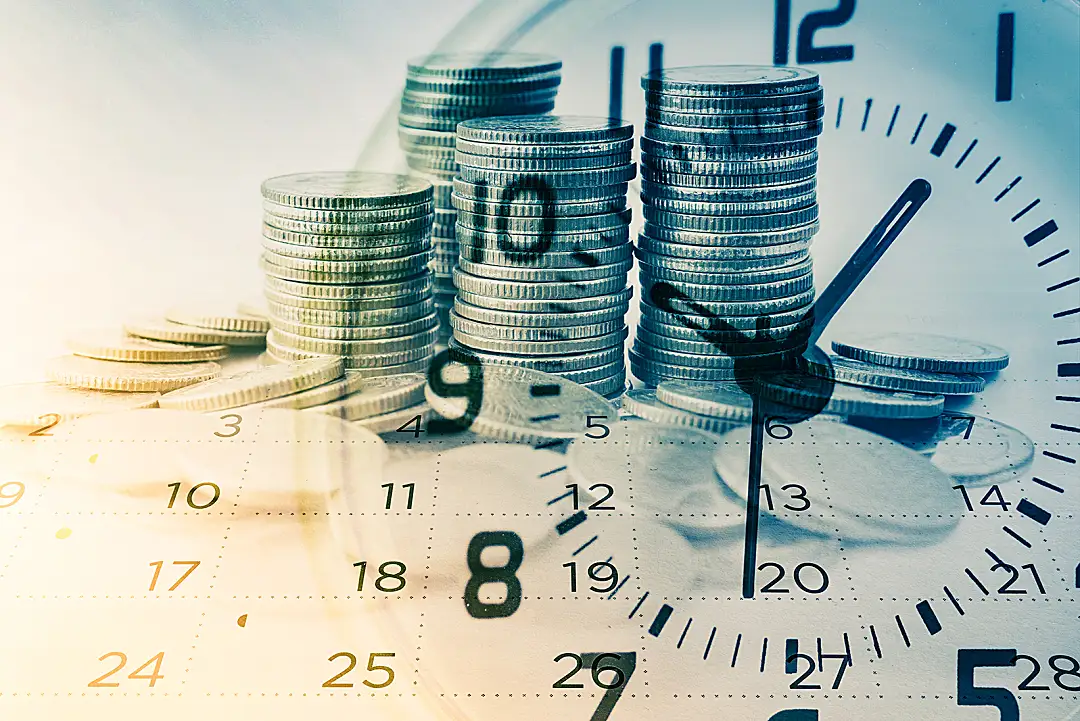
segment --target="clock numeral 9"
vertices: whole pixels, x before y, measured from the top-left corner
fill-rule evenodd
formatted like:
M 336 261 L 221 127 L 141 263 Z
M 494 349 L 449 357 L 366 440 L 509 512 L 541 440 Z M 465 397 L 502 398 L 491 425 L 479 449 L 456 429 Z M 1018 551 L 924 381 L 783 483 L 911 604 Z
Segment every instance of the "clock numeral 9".
M 15 505 L 21 500 L 25 492 L 25 484 L 18 481 L 10 481 L 5 483 L 0 484 L 0 508 L 7 508 Z
M 836 7 L 831 10 L 823 10 L 810 13 L 803 18 L 798 27 L 796 47 L 796 63 L 800 65 L 815 63 L 825 63 L 854 60 L 854 45 L 818 46 L 813 45 L 814 34 L 821 28 L 840 28 L 852 19 L 856 5 L 855 0 L 838 0 Z M 776 9 L 774 33 L 774 65 L 787 65 L 789 61 L 790 30 L 792 10 L 791 0 L 776 0 Z

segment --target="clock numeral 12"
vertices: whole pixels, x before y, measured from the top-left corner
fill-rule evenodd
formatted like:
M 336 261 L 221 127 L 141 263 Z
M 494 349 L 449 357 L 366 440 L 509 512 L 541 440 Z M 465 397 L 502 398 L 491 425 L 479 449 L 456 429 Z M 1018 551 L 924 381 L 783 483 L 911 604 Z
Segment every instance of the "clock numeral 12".
M 796 36 L 796 64 L 802 64 L 850 61 L 854 58 L 854 45 L 817 46 L 813 44 L 814 33 L 823 28 L 838 28 L 850 21 L 855 11 L 856 4 L 855 0 L 838 0 L 836 8 L 809 13 L 803 18 L 799 24 Z M 785 65 L 789 64 L 790 44 L 790 31 L 792 11 L 791 0 L 776 0 L 776 7 L 774 31 L 774 65 Z

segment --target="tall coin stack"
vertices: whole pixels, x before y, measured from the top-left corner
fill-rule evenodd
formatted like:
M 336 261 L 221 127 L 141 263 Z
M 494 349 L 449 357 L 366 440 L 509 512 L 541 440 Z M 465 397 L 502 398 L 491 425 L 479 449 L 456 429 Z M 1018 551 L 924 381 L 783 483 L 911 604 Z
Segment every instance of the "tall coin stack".
M 471 120 L 459 124 L 456 159 L 461 168 L 453 186 L 460 257 L 453 276 L 458 292 L 451 318 L 453 337 L 450 347 L 468 350 L 486 362 L 524 367 L 561 375 L 608 397 L 620 395 L 626 386 L 622 344 L 628 335 L 625 319 L 631 293 L 625 282 L 632 260 L 626 192 L 636 170 L 632 160 L 634 126 L 617 119 L 565 116 L 530 116 Z
M 346 367 L 369 377 L 424 371 L 433 353 L 438 330 L 432 294 L 430 233 L 433 213 L 432 184 L 410 176 L 346 171 L 287 175 L 269 179 L 262 184 L 264 209 L 262 269 L 265 273 L 265 292 L 271 328 L 266 341 L 269 355 L 280 362 L 320 356 L 341 356 Z
M 399 116 L 399 139 L 410 167 L 434 184 L 435 218 L 432 236 L 434 245 L 435 301 L 440 317 L 440 343 L 450 336 L 449 313 L 455 294 L 452 277 L 458 254 L 455 232 L 455 213 L 451 201 L 452 181 L 457 169 L 455 161 L 455 128 L 459 121 L 490 116 L 540 114 L 552 111 L 561 78 L 561 61 L 551 56 L 526 53 L 456 53 L 432 55 L 410 61 Z
M 822 130 L 823 96 L 817 73 L 796 67 L 702 66 L 668 69 L 644 75 L 641 83 L 646 92 L 646 122 L 641 152 L 644 225 L 637 248 L 642 288 L 640 324 L 630 356 L 634 375 L 651 386 L 666 379 L 717 381 L 781 366 L 791 351 L 805 341 L 814 294 L 810 243 L 819 226 L 816 193 L 817 137 Z

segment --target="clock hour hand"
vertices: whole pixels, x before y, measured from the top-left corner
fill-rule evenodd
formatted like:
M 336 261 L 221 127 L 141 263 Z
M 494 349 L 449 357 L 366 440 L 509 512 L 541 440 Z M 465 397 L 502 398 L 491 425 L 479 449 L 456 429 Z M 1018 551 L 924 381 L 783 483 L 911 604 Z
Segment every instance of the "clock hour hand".
M 806 317 L 814 320 L 804 353 L 811 353 L 828 323 L 930 196 L 932 187 L 926 179 L 916 179 L 910 183 L 827 287 L 819 296 Z M 755 387 L 752 393 L 752 418 L 747 493 L 742 594 L 744 598 L 753 598 L 755 591 L 761 472 L 765 417 L 761 404 L 760 394 Z M 822 407 L 829 399 L 823 398 Z

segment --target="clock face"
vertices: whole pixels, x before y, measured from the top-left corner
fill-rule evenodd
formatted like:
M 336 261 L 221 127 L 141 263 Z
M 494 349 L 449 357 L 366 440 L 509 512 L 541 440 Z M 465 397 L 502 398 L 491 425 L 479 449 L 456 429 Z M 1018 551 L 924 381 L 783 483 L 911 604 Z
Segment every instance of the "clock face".
M 388 608 L 388 623 L 418 643 L 418 692 L 432 718 L 707 718 L 718 714 L 747 719 L 1071 718 L 1080 705 L 1076 494 L 1078 423 L 1076 349 L 1080 346 L 1078 261 L 1080 96 L 1078 6 L 1069 2 L 896 4 L 779 2 L 646 2 L 574 3 L 470 16 L 439 49 L 469 45 L 551 52 L 565 61 L 556 113 L 617 114 L 641 127 L 645 108 L 637 77 L 651 68 L 711 64 L 791 64 L 819 71 L 827 108 L 819 149 L 818 193 L 821 223 L 812 251 L 819 294 L 914 179 L 926 181 L 929 197 L 825 329 L 820 345 L 871 335 L 927 333 L 972 339 L 1007 350 L 1011 361 L 976 394 L 947 396 L 935 457 L 952 478 L 932 480 L 918 455 L 932 455 L 925 425 L 916 420 L 874 424 L 826 412 L 789 423 L 773 419 L 764 436 L 754 579 L 745 586 L 749 414 L 710 433 L 610 417 L 570 444 L 477 447 L 471 435 L 411 442 L 416 456 L 387 468 L 401 479 L 431 479 L 436 515 L 427 533 L 395 517 L 367 524 L 362 534 L 425 566 L 431 604 Z M 396 161 L 392 135 L 377 133 L 361 155 L 360 165 Z M 987 472 L 980 479 L 948 465 L 953 453 Z M 914 451 L 879 442 L 887 434 Z

